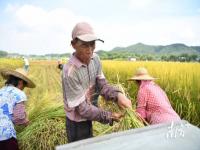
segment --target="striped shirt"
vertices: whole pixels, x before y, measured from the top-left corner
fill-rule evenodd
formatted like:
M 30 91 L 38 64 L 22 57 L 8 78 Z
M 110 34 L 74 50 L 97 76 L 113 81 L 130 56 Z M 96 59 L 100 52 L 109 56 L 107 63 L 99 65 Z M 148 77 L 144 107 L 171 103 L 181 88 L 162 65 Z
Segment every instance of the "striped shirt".
M 141 85 L 140 85 L 137 97 L 137 107 L 136 111 L 139 113 L 142 118 L 146 119 L 147 122 L 151 124 L 165 123 L 175 121 L 180 120 L 180 118 L 176 112 L 173 109 L 165 92 L 157 85 L 152 81 L 141 81 Z
M 95 54 L 94 54 L 89 64 L 87 65 L 86 65 L 82 63 L 73 55 L 70 59 L 68 63 L 64 65 L 63 71 L 62 74 L 62 79 L 63 93 L 65 110 L 67 117 L 71 120 L 78 122 L 88 120 L 93 120 L 98 121 L 104 123 L 109 123 L 111 120 L 111 112 L 103 111 L 102 109 L 95 107 L 97 106 L 92 105 L 92 103 L 96 102 L 99 94 L 103 96 L 105 99 L 110 100 L 116 101 L 117 99 L 117 95 L 120 91 L 109 85 L 107 83 L 103 74 L 101 65 L 99 57 Z M 94 91 L 91 95 L 91 99 L 89 101 L 88 95 L 88 91 Z

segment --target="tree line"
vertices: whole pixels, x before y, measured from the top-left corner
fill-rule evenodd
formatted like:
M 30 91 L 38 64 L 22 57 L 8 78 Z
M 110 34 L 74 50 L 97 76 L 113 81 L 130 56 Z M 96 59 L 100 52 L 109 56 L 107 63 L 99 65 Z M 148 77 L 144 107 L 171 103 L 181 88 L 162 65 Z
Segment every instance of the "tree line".
M 137 60 L 147 61 L 145 60 L 152 61 L 154 60 L 159 61 L 172 61 L 189 62 L 200 62 L 200 55 L 194 54 L 188 54 L 172 55 L 163 55 L 147 54 L 143 54 L 123 53 L 99 53 L 100 58 L 104 60 L 131 60 L 131 58 L 135 58 Z
M 154 60 L 159 61 L 172 61 L 189 62 L 200 62 L 200 55 L 194 54 L 186 54 L 188 53 L 177 55 L 164 55 L 146 54 L 137 54 L 125 52 L 124 53 L 116 52 L 104 52 L 101 51 L 97 52 L 102 60 L 131 60 L 131 58 L 135 58 L 137 60 L 147 61 L 145 60 L 152 61 Z M 28 57 L 35 57 L 33 58 L 42 57 L 42 58 L 49 57 L 54 57 L 58 58 L 63 57 L 70 57 L 70 54 L 66 54 L 68 53 L 64 54 L 47 54 L 43 56 L 31 55 Z M 5 57 L 9 57 L 9 53 L 5 51 L 1 51 L 0 49 L 0 58 Z M 20 54 L 17 55 L 21 56 Z

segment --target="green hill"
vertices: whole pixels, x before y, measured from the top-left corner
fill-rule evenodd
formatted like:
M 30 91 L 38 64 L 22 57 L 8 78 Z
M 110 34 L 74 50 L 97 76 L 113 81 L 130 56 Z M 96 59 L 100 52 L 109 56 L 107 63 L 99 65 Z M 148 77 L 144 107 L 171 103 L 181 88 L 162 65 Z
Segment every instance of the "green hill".
M 200 46 L 189 46 L 182 44 L 178 43 L 164 46 L 157 45 L 159 46 L 151 45 L 146 45 L 142 43 L 136 43 L 138 44 L 127 46 L 129 47 L 117 47 L 108 52 L 113 53 L 117 53 L 115 52 L 122 53 L 128 53 L 141 54 L 145 54 L 162 55 L 174 55 L 189 54 L 189 55 L 193 54 L 200 55 Z

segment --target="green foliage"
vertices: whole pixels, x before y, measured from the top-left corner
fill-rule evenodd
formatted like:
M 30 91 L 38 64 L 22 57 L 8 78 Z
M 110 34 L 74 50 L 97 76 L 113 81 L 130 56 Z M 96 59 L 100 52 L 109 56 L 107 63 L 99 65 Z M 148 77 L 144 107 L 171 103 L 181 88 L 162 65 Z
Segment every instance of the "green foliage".
M 9 54 L 5 51 L 1 51 L 0 49 L 0 57 L 5 57 Z

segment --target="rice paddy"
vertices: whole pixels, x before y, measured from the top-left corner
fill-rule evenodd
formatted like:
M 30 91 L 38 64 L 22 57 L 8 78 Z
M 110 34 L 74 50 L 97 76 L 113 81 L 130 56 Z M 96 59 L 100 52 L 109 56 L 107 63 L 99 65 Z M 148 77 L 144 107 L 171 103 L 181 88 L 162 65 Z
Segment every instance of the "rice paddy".
M 189 63 L 167 62 L 139 62 L 117 61 L 102 61 L 104 73 L 109 83 L 120 86 L 131 100 L 133 105 L 133 109 L 120 110 L 116 104 L 106 101 L 101 97 L 99 100 L 99 106 L 107 110 L 122 112 L 124 116 L 121 120 L 113 125 L 114 126 L 103 125 L 95 121 L 93 130 L 95 136 L 99 136 L 110 133 L 144 126 L 143 122 L 134 111 L 136 103 L 137 87 L 133 82 L 128 82 L 127 79 L 130 78 L 138 67 L 146 67 L 152 76 L 159 78 L 156 82 L 165 90 L 173 107 L 182 118 L 199 127 L 200 127 L 200 63 Z M 57 69 L 57 61 L 31 61 L 30 72 L 29 71 L 31 77 L 37 85 L 36 89 L 24 89 L 28 97 L 28 102 L 26 103 L 28 116 L 30 121 L 29 126 L 25 127 L 16 127 L 18 140 L 19 141 L 20 149 L 25 150 L 45 150 L 53 149 L 57 145 L 67 143 L 65 128 L 65 116 L 63 104 L 61 81 L 61 73 L 59 69 Z M 8 67 L 13 69 L 24 66 L 21 60 L 16 60 L 0 59 L 0 68 Z M 0 86 L 3 86 L 4 81 L 0 76 Z

